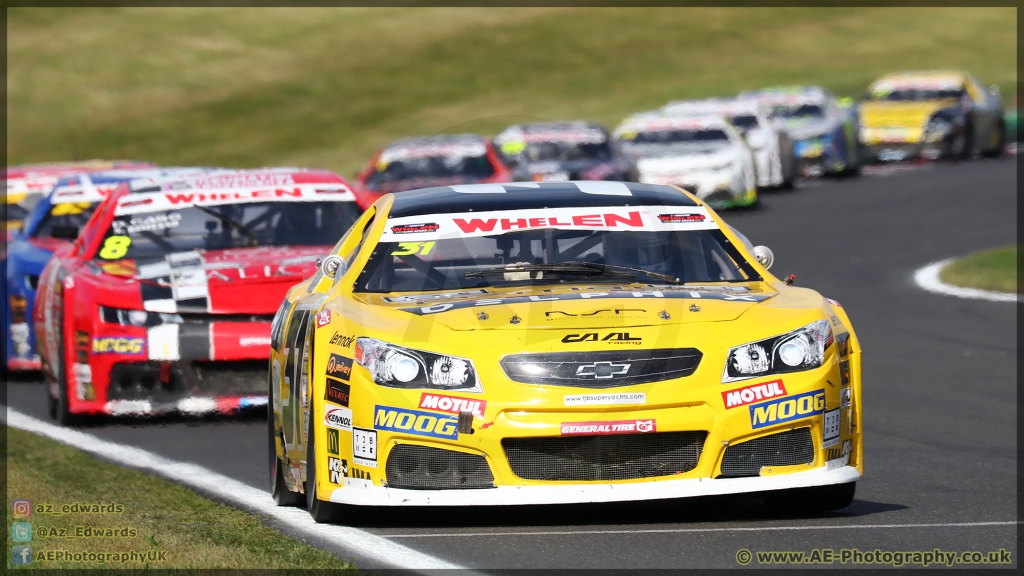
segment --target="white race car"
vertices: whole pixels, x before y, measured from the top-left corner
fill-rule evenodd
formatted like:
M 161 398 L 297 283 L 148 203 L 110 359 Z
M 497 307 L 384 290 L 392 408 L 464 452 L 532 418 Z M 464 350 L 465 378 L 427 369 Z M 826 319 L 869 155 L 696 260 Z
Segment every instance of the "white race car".
M 701 100 L 682 100 L 670 102 L 660 110 L 664 113 L 683 116 L 714 114 L 722 116 L 736 127 L 753 151 L 757 175 L 757 187 L 762 188 L 791 188 L 796 175 L 792 141 L 787 133 L 774 127 L 769 119 L 766 111 L 756 102 L 731 99 L 710 98 Z
M 675 185 L 687 190 L 717 209 L 754 205 L 757 200 L 755 164 L 752 151 L 740 133 L 725 119 L 718 115 L 682 116 L 657 112 L 647 112 L 630 116 L 617 127 L 612 136 L 619 141 L 622 151 L 636 160 L 640 183 Z

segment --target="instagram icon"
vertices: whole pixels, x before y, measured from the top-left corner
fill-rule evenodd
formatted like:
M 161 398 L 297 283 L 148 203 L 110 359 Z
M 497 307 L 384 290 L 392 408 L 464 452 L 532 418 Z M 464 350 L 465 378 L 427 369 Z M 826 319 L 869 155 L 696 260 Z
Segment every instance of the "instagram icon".
M 12 516 L 15 518 L 28 518 L 31 516 L 32 508 L 31 501 L 28 499 L 14 499 L 12 502 Z

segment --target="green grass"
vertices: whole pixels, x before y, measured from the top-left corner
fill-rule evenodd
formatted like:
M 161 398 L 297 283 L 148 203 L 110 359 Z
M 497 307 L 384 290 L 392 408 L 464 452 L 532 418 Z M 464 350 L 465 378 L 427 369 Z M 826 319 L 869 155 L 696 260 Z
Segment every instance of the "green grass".
M 409 135 L 469 131 L 492 134 L 513 121 L 584 118 L 613 126 L 629 113 L 660 106 L 670 99 L 732 94 L 740 90 L 774 84 L 817 83 L 841 95 L 859 96 L 873 78 L 894 70 L 944 67 L 971 70 L 986 84 L 998 84 L 1010 101 L 1016 92 L 1016 8 L 600 8 L 195 8 L 8 8 L 8 163 L 94 157 L 147 159 L 166 165 L 198 164 L 246 167 L 279 164 L 330 168 L 350 177 L 372 152 L 392 139 Z
M 34 511 L 30 519 L 33 529 L 48 528 L 71 530 L 64 535 L 74 534 L 74 526 L 83 526 L 135 530 L 135 536 L 112 538 L 49 539 L 34 534 L 30 543 L 33 552 L 64 550 L 70 552 L 166 552 L 166 560 L 148 563 L 136 563 L 99 565 L 65 561 L 37 562 L 17 567 L 8 560 L 8 568 L 190 568 L 308 568 L 341 569 L 353 567 L 330 554 L 284 536 L 263 524 L 257 517 L 205 499 L 187 489 L 156 477 L 95 460 L 84 452 L 20 430 L 7 427 L 7 512 L 6 535 L 8 544 L 21 545 L 11 539 L 12 513 L 11 501 L 16 498 L 29 498 L 34 506 L 52 505 L 59 510 L 62 504 L 86 503 L 119 504 L 124 507 L 121 513 L 52 515 Z
M 1017 280 L 1018 271 L 1017 264 L 1017 246 L 1013 245 L 979 252 L 957 259 L 940 272 L 940 279 L 944 282 L 958 286 L 1011 293 L 1017 293 L 1020 289 Z

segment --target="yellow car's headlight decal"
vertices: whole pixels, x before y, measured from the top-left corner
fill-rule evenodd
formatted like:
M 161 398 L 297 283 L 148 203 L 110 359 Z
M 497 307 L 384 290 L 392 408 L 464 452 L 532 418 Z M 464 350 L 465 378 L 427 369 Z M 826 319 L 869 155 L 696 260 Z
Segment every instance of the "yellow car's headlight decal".
M 822 365 L 824 358 L 824 353 L 834 340 L 828 320 L 819 320 L 789 333 L 734 347 L 729 350 L 722 379 L 724 383 L 750 378 L 812 369 Z
M 379 385 L 400 388 L 421 388 L 478 392 L 482 391 L 475 369 L 471 360 L 464 358 L 427 352 L 403 347 L 372 338 L 361 337 L 356 340 L 355 357 L 356 362 L 368 370 L 374 382 Z

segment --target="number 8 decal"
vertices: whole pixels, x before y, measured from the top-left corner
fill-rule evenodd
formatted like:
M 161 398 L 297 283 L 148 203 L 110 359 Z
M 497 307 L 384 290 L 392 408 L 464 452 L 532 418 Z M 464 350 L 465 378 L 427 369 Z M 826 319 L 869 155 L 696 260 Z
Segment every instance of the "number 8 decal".
M 123 258 L 127 251 L 132 241 L 130 237 L 126 236 L 120 236 L 116 235 L 107 237 L 99 253 L 99 257 L 103 259 L 112 260 Z

